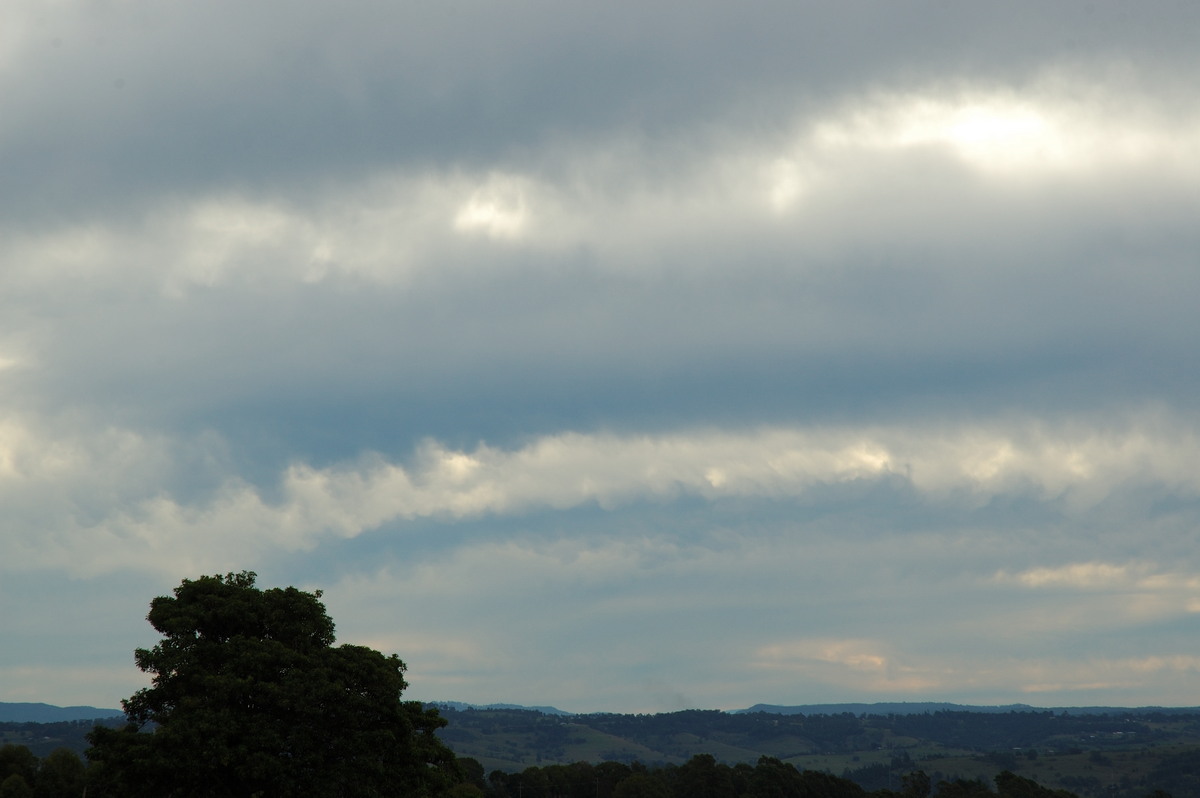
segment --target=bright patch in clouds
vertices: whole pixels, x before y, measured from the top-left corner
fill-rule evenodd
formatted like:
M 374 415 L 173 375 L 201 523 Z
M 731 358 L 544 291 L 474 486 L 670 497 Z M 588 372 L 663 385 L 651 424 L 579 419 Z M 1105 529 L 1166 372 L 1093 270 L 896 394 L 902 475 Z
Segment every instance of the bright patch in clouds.
M 895 656 L 884 653 L 887 647 L 878 641 L 847 639 L 811 639 L 767 646 L 755 652 L 754 665 L 764 670 L 789 672 L 792 676 L 813 678 L 835 689 L 871 692 L 890 692 L 896 694 L 909 694 L 942 689 L 947 685 L 933 674 L 920 672 L 920 668 L 898 662 Z
M 1003 654 L 987 664 L 970 665 L 961 658 L 912 650 L 883 654 L 884 646 L 877 641 L 826 639 L 814 639 L 767 646 L 756 652 L 755 664 L 761 671 L 784 671 L 796 678 L 813 677 L 843 695 L 881 692 L 910 698 L 959 693 L 991 696 L 1010 691 L 1015 683 L 1018 692 L 1038 696 L 1045 705 L 1064 700 L 1070 705 L 1087 704 L 1086 694 L 1112 690 L 1136 689 L 1147 677 L 1162 676 L 1167 683 L 1182 684 L 1200 669 L 1200 657 L 1192 655 L 1158 655 L 1134 658 L 1065 660 L 1034 658 L 1019 660 Z
M 1170 170 L 1176 179 L 1195 181 L 1200 175 L 1192 153 L 1200 146 L 1200 108 L 1153 108 L 1122 93 L 1105 94 L 1077 81 L 1053 86 L 1036 85 L 1023 92 L 983 86 L 908 93 L 870 95 L 831 114 L 803 125 L 794 151 L 769 163 L 769 203 L 777 212 L 839 185 L 841 171 L 854 166 L 854 156 L 882 155 L 894 159 L 933 153 L 948 155 L 968 170 L 986 178 L 1010 180 L 1028 186 L 1080 179 L 1093 180 L 1134 170 Z
M 1115 564 L 1100 562 L 1083 562 L 1054 567 L 1038 567 L 1014 574 L 999 572 L 996 577 L 997 581 L 1015 583 L 1031 588 L 1066 588 L 1082 590 L 1122 590 L 1135 589 L 1200 591 L 1200 576 L 1188 574 L 1156 572 L 1148 563 Z
M 1118 589 L 1129 585 L 1132 570 L 1130 566 L 1091 562 L 1071 564 L 1057 568 L 1036 568 L 1012 576 L 1000 575 L 1001 580 L 1011 579 L 1023 585 L 1034 588 L 1059 586 L 1083 589 Z
M 959 101 L 917 95 L 913 97 L 894 98 L 886 97 L 850 114 L 847 119 L 837 119 L 819 123 L 812 137 L 818 147 L 899 150 L 922 147 L 943 147 L 973 166 L 989 172 L 1003 173 L 1018 169 L 1052 168 L 1065 165 L 1069 157 L 1080 157 L 1068 147 L 1069 132 L 1063 129 L 1063 124 L 1029 102 L 1013 98 L 965 98 Z
M 525 181 L 513 176 L 492 175 L 485 185 L 475 190 L 467 201 L 458 211 L 454 220 L 455 229 L 465 232 L 478 232 L 495 239 L 517 239 L 524 234 L 531 220 L 531 211 L 527 204 L 528 188 Z
M 858 640 L 808 640 L 764 647 L 758 653 L 758 659 L 762 662 L 764 667 L 778 667 L 790 661 L 804 660 L 842 665 L 855 671 L 884 672 L 888 665 L 888 658 L 880 653 L 880 646 L 877 642 Z

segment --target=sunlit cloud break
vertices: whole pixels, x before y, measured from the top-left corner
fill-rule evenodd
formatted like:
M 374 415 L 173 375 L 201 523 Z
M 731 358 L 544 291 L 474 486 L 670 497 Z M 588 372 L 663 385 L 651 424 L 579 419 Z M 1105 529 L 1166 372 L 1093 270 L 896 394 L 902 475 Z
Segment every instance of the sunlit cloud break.
M 739 497 L 772 500 L 797 500 L 817 486 L 886 479 L 900 480 L 934 502 L 976 507 L 1000 495 L 1024 496 L 1081 510 L 1092 506 L 1123 485 L 1154 482 L 1190 497 L 1200 494 L 1200 478 L 1188 466 L 1195 444 L 1191 436 L 1151 434 L 1136 428 L 1107 434 L 1050 432 L 1037 425 L 947 428 L 767 428 L 746 432 L 702 431 L 664 435 L 562 434 L 542 437 L 510 451 L 485 445 L 458 451 L 429 440 L 405 466 L 375 454 L 344 465 L 319 468 L 297 462 L 282 473 L 278 501 L 268 501 L 254 486 L 233 478 L 201 504 L 187 503 L 141 484 L 151 496 L 88 527 L 60 517 L 54 534 L 23 542 L 49 561 L 59 556 L 44 544 L 54 540 L 95 551 L 76 566 L 85 570 L 116 568 L 123 564 L 177 568 L 181 556 L 199 568 L 222 567 L 242 556 L 273 549 L 306 550 L 322 539 L 355 537 L 389 523 L 422 518 L 462 519 L 546 509 L 565 510 L 591 504 L 610 510 L 633 502 L 693 496 L 712 501 Z M 93 471 L 109 456 L 96 447 L 46 446 L 14 427 L 0 441 L 0 493 L 48 489 L 51 481 L 69 480 L 79 495 L 87 495 Z M 1010 578 L 1027 585 L 1084 584 L 1128 578 L 1124 567 L 1089 564 L 1062 570 L 1033 570 Z M 121 457 L 162 457 L 155 445 L 126 434 Z

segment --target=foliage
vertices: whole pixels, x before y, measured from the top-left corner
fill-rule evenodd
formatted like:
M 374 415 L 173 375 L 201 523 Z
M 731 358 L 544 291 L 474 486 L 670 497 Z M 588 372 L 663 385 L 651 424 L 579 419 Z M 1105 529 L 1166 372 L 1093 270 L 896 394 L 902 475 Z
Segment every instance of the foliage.
M 1073 794 L 1063 790 L 1053 790 L 1045 787 L 1030 779 L 1016 775 L 1009 771 L 1003 771 L 994 778 L 1000 798 L 1073 798 Z
M 41 762 L 26 746 L 8 744 L 0 747 L 0 798 L 16 798 L 26 796 L 30 798 L 74 798 L 84 793 L 86 777 L 85 766 L 77 753 L 67 748 L 55 749 Z
M 928 793 L 928 777 L 915 772 L 907 783 L 913 789 L 897 794 L 885 790 L 869 793 L 852 781 L 819 771 L 803 770 L 774 758 L 762 756 L 754 766 L 744 763 L 730 766 L 707 754 L 698 754 L 680 765 L 668 764 L 652 768 L 636 762 L 631 766 L 608 762 L 593 766 L 586 763 L 528 768 L 516 775 L 496 771 L 489 776 L 485 798 L 553 798 L 557 796 L 595 796 L 599 798 L 860 798 L 894 796 L 901 798 L 924 798 Z
M 1189 750 L 1174 754 L 1162 760 L 1151 773 L 1151 783 L 1156 787 L 1175 795 L 1184 796 L 1200 794 L 1200 750 Z
M 85 793 L 86 781 L 86 769 L 79 756 L 74 752 L 63 748 L 54 751 L 41 762 L 33 791 L 35 798 L 75 798 Z
M 26 780 L 21 775 L 13 774 L 0 781 L 0 798 L 33 798 L 33 791 Z
M 96 728 L 90 736 L 89 759 L 97 766 L 96 789 L 106 795 L 189 798 L 271 796 L 321 796 L 432 795 L 446 790 L 457 778 L 453 755 L 434 734 L 445 723 L 436 711 L 402 700 L 404 664 L 397 658 L 357 645 L 334 646 L 334 625 L 320 601 L 321 592 L 307 593 L 294 588 L 259 590 L 252 571 L 183 581 L 171 597 L 154 598 L 147 620 L 164 638 L 156 647 L 135 651 L 136 666 L 152 675 L 152 684 L 122 703 L 131 722 L 123 729 Z
M 82 756 L 88 746 L 87 735 L 97 725 L 119 726 L 124 725 L 126 719 L 120 717 L 88 720 L 80 720 L 45 722 L 21 721 L 10 721 L 0 722 L 0 746 L 11 744 L 26 748 L 37 757 L 45 757 L 58 748 L 67 748 Z
M 38 759 L 27 746 L 7 744 L 0 747 L 0 783 L 12 776 L 18 776 L 27 784 L 32 784 L 36 777 L 38 766 Z
M 558 796 L 595 796 L 599 798 L 927 798 L 934 793 L 931 778 L 920 769 L 904 775 L 899 793 L 883 787 L 869 792 L 853 781 L 824 772 L 798 769 L 794 765 L 769 757 L 761 757 L 754 766 L 742 762 L 732 766 L 717 761 L 710 754 L 699 754 L 680 765 L 668 764 L 653 768 L 638 764 L 608 769 L 615 780 L 601 779 L 601 768 L 615 763 L 592 766 L 586 763 L 527 768 L 520 773 L 508 774 L 496 771 L 489 776 L 483 798 L 554 798 Z M 940 781 L 936 788 L 936 798 L 1078 798 L 1071 792 L 1046 788 L 1032 780 L 1005 771 L 995 777 L 995 791 L 982 781 Z

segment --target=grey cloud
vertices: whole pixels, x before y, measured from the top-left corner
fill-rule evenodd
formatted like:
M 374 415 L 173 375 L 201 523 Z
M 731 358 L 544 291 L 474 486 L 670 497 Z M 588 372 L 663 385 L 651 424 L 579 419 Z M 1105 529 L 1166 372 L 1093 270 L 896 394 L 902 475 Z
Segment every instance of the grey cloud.
M 844 253 L 813 258 L 802 239 L 765 225 L 667 242 L 654 270 L 624 274 L 584 254 L 476 253 L 500 264 L 485 271 L 445 266 L 446 278 L 395 287 L 333 276 L 318 284 L 280 281 L 195 287 L 182 299 L 154 293 L 153 284 L 91 305 L 102 283 L 84 293 L 69 317 L 44 334 L 39 367 L 9 377 L 34 389 L 39 404 L 88 402 L 136 414 L 144 423 L 258 427 L 299 443 L 311 434 L 314 457 L 321 437 L 346 436 L 340 456 L 392 439 L 405 449 L 425 434 L 465 442 L 572 427 L 683 424 L 717 418 L 785 421 L 861 412 L 919 414 L 1034 406 L 1050 411 L 1162 400 L 1190 407 L 1196 375 L 1183 368 L 1196 327 L 1189 299 L 1199 287 L 1185 263 L 1191 249 L 1182 219 L 1153 220 L 1129 229 L 1140 239 L 1129 243 L 1110 213 L 1080 222 L 1035 209 L 953 208 L 948 198 L 937 213 L 952 242 L 942 245 L 940 228 L 898 244 L 866 223 Z M 1143 244 L 1161 224 L 1162 242 Z
M 90 676 L 64 636 L 4 653 L 0 674 L 24 699 L 110 705 L 133 688 L 128 649 L 145 644 L 144 603 L 199 567 L 257 568 L 265 581 L 324 588 L 343 638 L 400 652 L 424 697 L 627 710 L 794 701 L 820 696 L 1028 701 L 1031 688 L 1061 704 L 1180 700 L 1200 652 L 1181 634 L 1199 600 L 1190 581 L 1198 506 L 1189 443 L 1196 438 L 1196 147 L 1200 115 L 1191 84 L 1200 11 L 1192 3 L 1124 4 L 785 3 L 600 6 L 554 3 L 147 3 L 46 5 L 29 0 L 6 18 L 0 68 L 0 490 L 4 607 L 44 584 L 33 615 L 5 611 L 5 635 L 29 643 L 64 607 L 87 603 L 96 665 Z M 1106 668 L 1118 676 L 1104 694 L 1084 689 Z M 1094 574 L 1123 574 L 1116 588 L 1095 587 Z
M 1020 80 L 1049 61 L 1161 63 L 1164 74 L 1193 64 L 1190 31 L 1198 28 L 1195 9 L 1181 3 L 1160 14 L 1086 2 L 970 9 L 933 1 L 895 5 L 765 3 L 735 10 L 721 4 L 693 5 L 684 15 L 671 3 L 597 9 L 549 3 L 400 5 L 358 2 L 333 11 L 309 4 L 213 4 L 164 8 L 145 3 L 46 11 L 31 3 L 23 10 L 26 37 L 4 79 L 7 121 L 0 152 L 7 176 L 3 207 L 9 220 L 88 216 L 100 205 L 122 207 L 128 200 L 232 186 L 255 191 L 310 191 L 335 176 L 368 172 L 385 164 L 519 164 L 562 139 L 585 141 L 628 128 L 667 138 L 696 125 L 724 128 L 734 118 L 755 126 L 778 126 L 804 105 L 850 89 L 962 76 Z

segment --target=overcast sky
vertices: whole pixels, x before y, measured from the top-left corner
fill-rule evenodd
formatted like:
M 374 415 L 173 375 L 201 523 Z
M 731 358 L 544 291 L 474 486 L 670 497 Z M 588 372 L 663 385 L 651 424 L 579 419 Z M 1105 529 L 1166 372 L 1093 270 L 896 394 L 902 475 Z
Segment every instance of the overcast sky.
M 145 683 L 131 652 L 157 640 L 145 619 L 149 601 L 191 576 L 253 569 L 262 585 L 321 589 L 342 641 L 371 645 L 408 662 L 411 699 L 550 704 L 572 711 L 643 712 L 850 701 L 947 701 L 1048 706 L 1200 705 L 1200 47 L 1200 3 L 1179 2 L 660 2 L 292 0 L 4 0 L 0 59 L 0 700 L 114 706 Z

